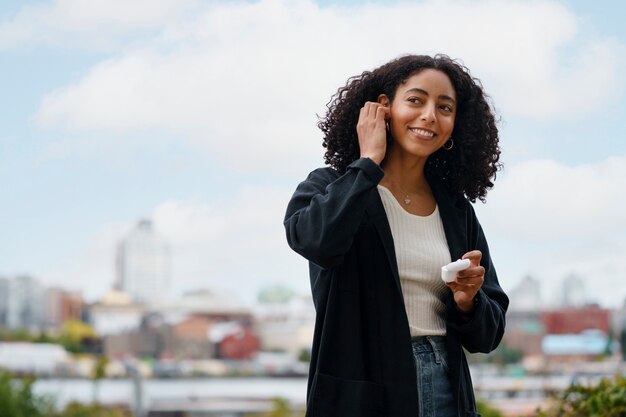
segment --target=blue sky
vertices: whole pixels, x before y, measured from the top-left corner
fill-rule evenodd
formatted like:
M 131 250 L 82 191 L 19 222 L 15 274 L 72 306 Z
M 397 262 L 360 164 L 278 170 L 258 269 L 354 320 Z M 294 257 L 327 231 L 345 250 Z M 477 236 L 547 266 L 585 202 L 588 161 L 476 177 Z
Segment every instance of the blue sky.
M 157 231 L 172 242 L 174 293 L 204 286 L 249 300 L 264 286 L 282 284 L 304 292 L 308 287 L 306 264 L 286 247 L 281 223 L 285 205 L 297 183 L 322 162 L 321 137 L 314 122 L 333 92 L 350 76 L 375 67 L 401 54 L 443 52 L 462 60 L 484 84 L 502 120 L 500 126 L 505 167 L 485 205 L 477 206 L 503 286 L 510 291 L 526 273 L 541 280 L 545 303 L 555 303 L 563 277 L 574 272 L 586 281 L 590 299 L 614 307 L 626 299 L 626 289 L 619 283 L 626 250 L 626 146 L 625 31 L 619 17 L 626 15 L 622 2 L 548 1 L 426 1 L 410 2 L 256 1 L 136 0 L 128 2 L 59 0 L 0 3 L 0 198 L 0 276 L 31 274 L 47 284 L 82 290 L 90 300 L 98 297 L 114 282 L 114 245 L 143 217 L 153 218 Z

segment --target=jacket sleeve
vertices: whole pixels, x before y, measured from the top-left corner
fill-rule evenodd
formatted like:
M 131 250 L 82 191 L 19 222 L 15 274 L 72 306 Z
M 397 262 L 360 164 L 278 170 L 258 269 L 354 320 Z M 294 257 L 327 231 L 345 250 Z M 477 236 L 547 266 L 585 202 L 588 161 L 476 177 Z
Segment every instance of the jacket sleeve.
M 454 301 L 453 297 L 449 297 L 447 308 L 449 325 L 460 334 L 462 345 L 471 353 L 479 352 L 488 353 L 495 349 L 499 344 L 503 336 L 505 328 L 505 315 L 508 307 L 509 299 L 500 286 L 494 266 L 491 259 L 487 241 L 471 204 L 467 202 L 468 245 L 470 249 L 476 248 L 482 252 L 481 264 L 485 269 L 484 282 L 475 299 L 476 306 L 469 320 L 462 317 Z
M 349 165 L 345 174 L 341 175 L 329 168 L 323 168 L 312 172 L 305 181 L 299 184 L 288 205 L 284 221 L 288 243 L 292 249 L 320 267 L 327 268 L 339 264 L 343 261 L 343 255 L 349 250 L 362 219 L 369 193 L 379 182 L 384 174 L 381 168 L 369 158 L 361 158 Z

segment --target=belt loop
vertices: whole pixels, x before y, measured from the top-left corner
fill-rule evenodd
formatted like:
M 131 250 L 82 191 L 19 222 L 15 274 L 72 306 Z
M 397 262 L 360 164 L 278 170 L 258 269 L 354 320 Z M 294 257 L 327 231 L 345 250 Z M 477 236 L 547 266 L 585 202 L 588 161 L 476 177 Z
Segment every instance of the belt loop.
M 441 355 L 439 350 L 436 344 L 429 335 L 428 337 L 427 335 L 427 339 L 430 344 L 432 347 L 435 357 L 435 361 L 437 364 L 441 364 Z

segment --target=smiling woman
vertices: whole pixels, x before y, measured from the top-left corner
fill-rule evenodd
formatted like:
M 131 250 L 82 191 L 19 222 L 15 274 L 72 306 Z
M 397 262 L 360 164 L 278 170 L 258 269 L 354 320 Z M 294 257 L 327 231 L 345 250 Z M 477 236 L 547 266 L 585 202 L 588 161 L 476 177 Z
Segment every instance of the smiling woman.
M 464 348 L 471 352 L 488 352 L 496 348 L 503 335 L 508 298 L 501 289 L 489 253 L 487 243 L 470 201 L 484 199 L 499 166 L 498 133 L 492 112 L 478 81 L 471 77 L 468 70 L 446 56 L 436 56 L 406 56 L 350 79 L 329 103 L 327 116 L 318 123 L 324 133 L 325 161 L 332 167 L 315 170 L 299 185 L 288 206 L 284 222 L 290 247 L 309 260 L 311 286 L 317 314 L 308 387 L 307 416 L 333 417 L 410 416 L 478 416 Z M 442 282 L 441 267 L 458 258 L 468 259 L 469 268 L 456 272 L 455 280 Z

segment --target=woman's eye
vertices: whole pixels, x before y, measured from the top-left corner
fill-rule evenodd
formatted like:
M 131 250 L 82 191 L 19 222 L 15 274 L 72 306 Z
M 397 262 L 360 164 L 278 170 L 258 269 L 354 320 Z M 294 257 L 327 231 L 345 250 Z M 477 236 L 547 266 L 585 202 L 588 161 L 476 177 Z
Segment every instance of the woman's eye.
M 442 105 L 440 108 L 446 112 L 447 112 L 451 113 L 453 110 L 452 106 L 448 105 Z
M 420 103 L 421 101 L 421 99 L 417 97 L 411 97 L 407 100 L 410 102 L 416 104 L 416 103 Z

